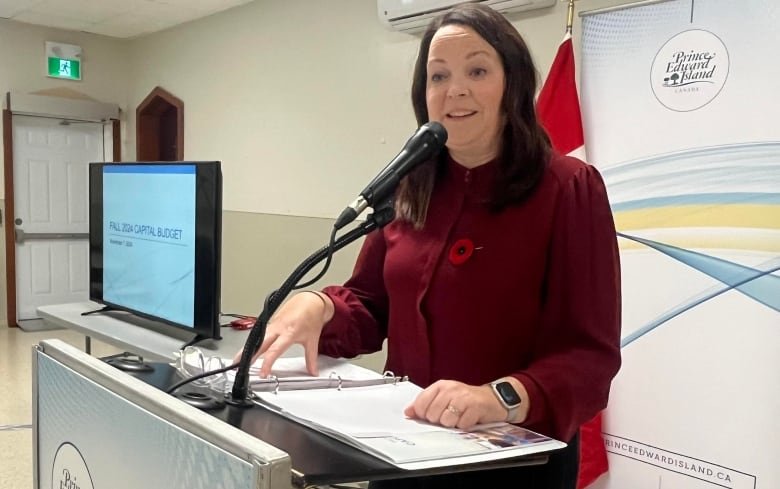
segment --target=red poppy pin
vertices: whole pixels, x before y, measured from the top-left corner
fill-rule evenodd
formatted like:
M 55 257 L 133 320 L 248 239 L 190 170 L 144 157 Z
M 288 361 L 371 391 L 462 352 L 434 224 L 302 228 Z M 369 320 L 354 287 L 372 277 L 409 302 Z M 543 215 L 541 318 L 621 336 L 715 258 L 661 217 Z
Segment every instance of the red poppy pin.
M 449 251 L 448 260 L 454 265 L 460 265 L 466 262 L 472 255 L 475 249 L 474 243 L 469 239 L 463 239 L 456 240 Z

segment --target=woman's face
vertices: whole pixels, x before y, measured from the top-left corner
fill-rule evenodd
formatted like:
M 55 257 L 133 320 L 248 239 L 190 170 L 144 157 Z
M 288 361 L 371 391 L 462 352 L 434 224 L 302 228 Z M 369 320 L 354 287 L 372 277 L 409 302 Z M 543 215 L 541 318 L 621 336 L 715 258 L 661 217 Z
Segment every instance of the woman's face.
M 448 131 L 447 147 L 455 160 L 466 166 L 475 166 L 491 160 L 498 154 L 505 120 L 501 105 L 505 84 L 505 76 L 501 59 L 494 48 L 469 27 L 458 25 L 447 25 L 440 28 L 432 38 L 427 63 L 426 103 L 430 120 L 441 122 Z

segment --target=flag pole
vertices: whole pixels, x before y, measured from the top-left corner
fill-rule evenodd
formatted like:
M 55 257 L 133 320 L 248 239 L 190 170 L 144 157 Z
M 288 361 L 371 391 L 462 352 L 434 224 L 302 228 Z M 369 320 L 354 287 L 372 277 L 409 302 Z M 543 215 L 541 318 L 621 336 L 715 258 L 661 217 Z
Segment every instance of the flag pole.
M 574 18 L 574 0 L 568 0 L 568 11 L 567 18 L 566 31 L 568 34 L 572 34 L 572 29 Z

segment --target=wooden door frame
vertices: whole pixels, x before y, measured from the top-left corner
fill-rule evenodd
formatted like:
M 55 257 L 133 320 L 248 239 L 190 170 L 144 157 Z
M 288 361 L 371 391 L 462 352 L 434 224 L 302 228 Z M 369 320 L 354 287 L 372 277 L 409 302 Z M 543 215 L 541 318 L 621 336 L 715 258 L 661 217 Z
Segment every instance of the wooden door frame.
M 14 191 L 13 180 L 14 176 L 13 145 L 13 114 L 11 104 L 10 94 L 6 94 L 6 107 L 2 112 L 3 125 L 4 171 L 5 211 L 4 219 L 6 254 L 6 277 L 7 327 L 18 327 L 17 319 L 15 253 L 15 230 Z M 112 158 L 116 162 L 121 161 L 121 148 L 120 121 L 116 119 L 111 119 L 113 151 Z
M 155 161 L 159 158 L 145 159 L 148 147 L 152 144 L 159 146 L 159 134 L 154 134 L 149 130 L 150 122 L 155 119 L 159 125 L 160 107 L 166 107 L 175 111 L 176 115 L 176 161 L 182 161 L 184 157 L 184 102 L 174 95 L 158 85 L 152 90 L 136 108 L 136 160 L 141 161 Z M 159 147 L 155 153 L 159 154 Z

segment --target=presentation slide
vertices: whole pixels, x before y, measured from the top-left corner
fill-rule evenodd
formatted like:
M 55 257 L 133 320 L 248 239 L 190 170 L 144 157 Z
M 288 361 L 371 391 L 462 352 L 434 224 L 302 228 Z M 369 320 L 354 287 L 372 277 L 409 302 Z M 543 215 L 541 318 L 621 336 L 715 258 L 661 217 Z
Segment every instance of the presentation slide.
M 108 302 L 162 318 L 191 328 L 194 322 L 196 169 L 194 165 L 158 165 L 129 166 L 120 165 L 105 165 L 103 172 L 103 233 L 104 237 L 103 276 L 103 299 Z

